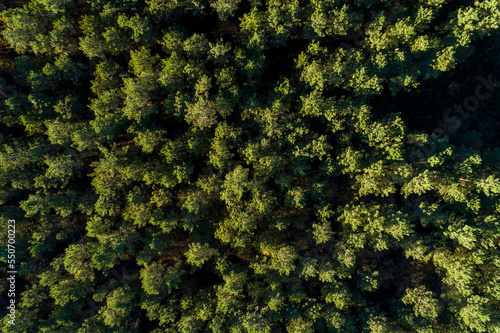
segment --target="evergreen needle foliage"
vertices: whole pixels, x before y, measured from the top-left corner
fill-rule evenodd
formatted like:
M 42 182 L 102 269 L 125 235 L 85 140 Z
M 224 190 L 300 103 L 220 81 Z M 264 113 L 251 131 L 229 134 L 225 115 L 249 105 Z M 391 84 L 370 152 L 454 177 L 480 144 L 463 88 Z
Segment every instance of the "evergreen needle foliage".
M 496 0 L 459 1 L 455 0 L 309 0 L 6 0 L 0 6 L 0 215 L 5 231 L 7 220 L 16 219 L 17 282 L 16 325 L 6 315 L 0 323 L 3 332 L 151 332 L 280 333 L 337 332 L 500 332 L 500 84 L 500 3 Z M 7 307 L 7 284 L 0 285 L 0 308 Z M 2 268 L 7 267 L 7 237 L 2 237 Z

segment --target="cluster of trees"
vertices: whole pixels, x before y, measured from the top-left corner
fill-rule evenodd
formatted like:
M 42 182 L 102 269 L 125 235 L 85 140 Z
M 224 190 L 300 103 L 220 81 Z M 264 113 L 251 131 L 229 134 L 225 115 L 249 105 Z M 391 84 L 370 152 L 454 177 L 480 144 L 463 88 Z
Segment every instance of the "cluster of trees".
M 478 73 L 499 79 L 499 45 L 500 3 L 493 1 L 423 0 L 419 1 L 233 0 L 35 0 L 6 3 L 1 16 L 3 43 L 10 46 L 0 53 L 0 214 L 3 222 L 15 218 L 19 293 L 16 326 L 2 321 L 3 332 L 293 332 L 500 332 L 500 137 L 494 126 L 498 121 L 499 84 L 491 82 L 490 99 L 463 126 L 462 136 L 433 135 L 444 94 L 453 80 L 458 98 L 468 95 Z M 428 122 L 425 128 L 413 119 Z M 405 98 L 414 103 L 403 107 Z

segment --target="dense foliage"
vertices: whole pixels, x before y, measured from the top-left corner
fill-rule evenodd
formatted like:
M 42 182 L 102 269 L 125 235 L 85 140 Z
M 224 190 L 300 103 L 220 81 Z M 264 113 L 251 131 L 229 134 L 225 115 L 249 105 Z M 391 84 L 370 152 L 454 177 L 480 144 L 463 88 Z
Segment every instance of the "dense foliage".
M 0 198 L 2 223 L 15 218 L 19 293 L 16 326 L 1 322 L 5 332 L 500 332 L 500 138 L 499 133 L 500 3 L 496 0 L 349 0 L 33 0 L 3 2 L 0 56 Z M 2 253 L 6 254 L 6 237 L 2 237 Z

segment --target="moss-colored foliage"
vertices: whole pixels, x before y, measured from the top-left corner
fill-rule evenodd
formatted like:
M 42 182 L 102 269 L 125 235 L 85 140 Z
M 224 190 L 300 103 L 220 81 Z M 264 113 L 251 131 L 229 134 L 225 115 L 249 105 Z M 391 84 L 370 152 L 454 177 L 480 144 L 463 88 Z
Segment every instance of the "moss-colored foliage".
M 16 219 L 16 325 L 11 325 L 7 316 L 1 320 L 2 332 L 234 332 L 500 332 L 500 137 L 498 133 L 500 4 L 496 1 L 424 0 L 420 1 L 232 0 L 6 0 L 0 5 L 0 215 L 7 231 L 7 220 Z M 2 264 L 8 265 L 7 237 L 2 238 Z M 0 298 L 0 307 L 7 308 L 8 297 Z M 5 296 L 8 290 L 2 283 L 0 293 Z

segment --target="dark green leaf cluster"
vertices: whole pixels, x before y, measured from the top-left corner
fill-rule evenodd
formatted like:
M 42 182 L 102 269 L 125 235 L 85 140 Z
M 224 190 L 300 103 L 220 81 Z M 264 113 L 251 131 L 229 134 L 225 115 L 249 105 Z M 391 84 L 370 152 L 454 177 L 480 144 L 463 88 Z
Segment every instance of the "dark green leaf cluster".
M 500 2 L 496 1 L 423 0 L 419 1 L 262 0 L 32 0 L 6 3 L 1 14 L 0 69 L 0 215 L 3 222 L 16 219 L 16 266 L 19 273 L 15 327 L 3 317 L 2 332 L 274 332 L 500 332 L 500 144 L 498 104 Z M 460 99 L 470 112 L 472 100 L 482 104 L 473 115 L 459 110 L 439 113 Z M 2 264 L 6 265 L 7 240 L 2 238 Z

